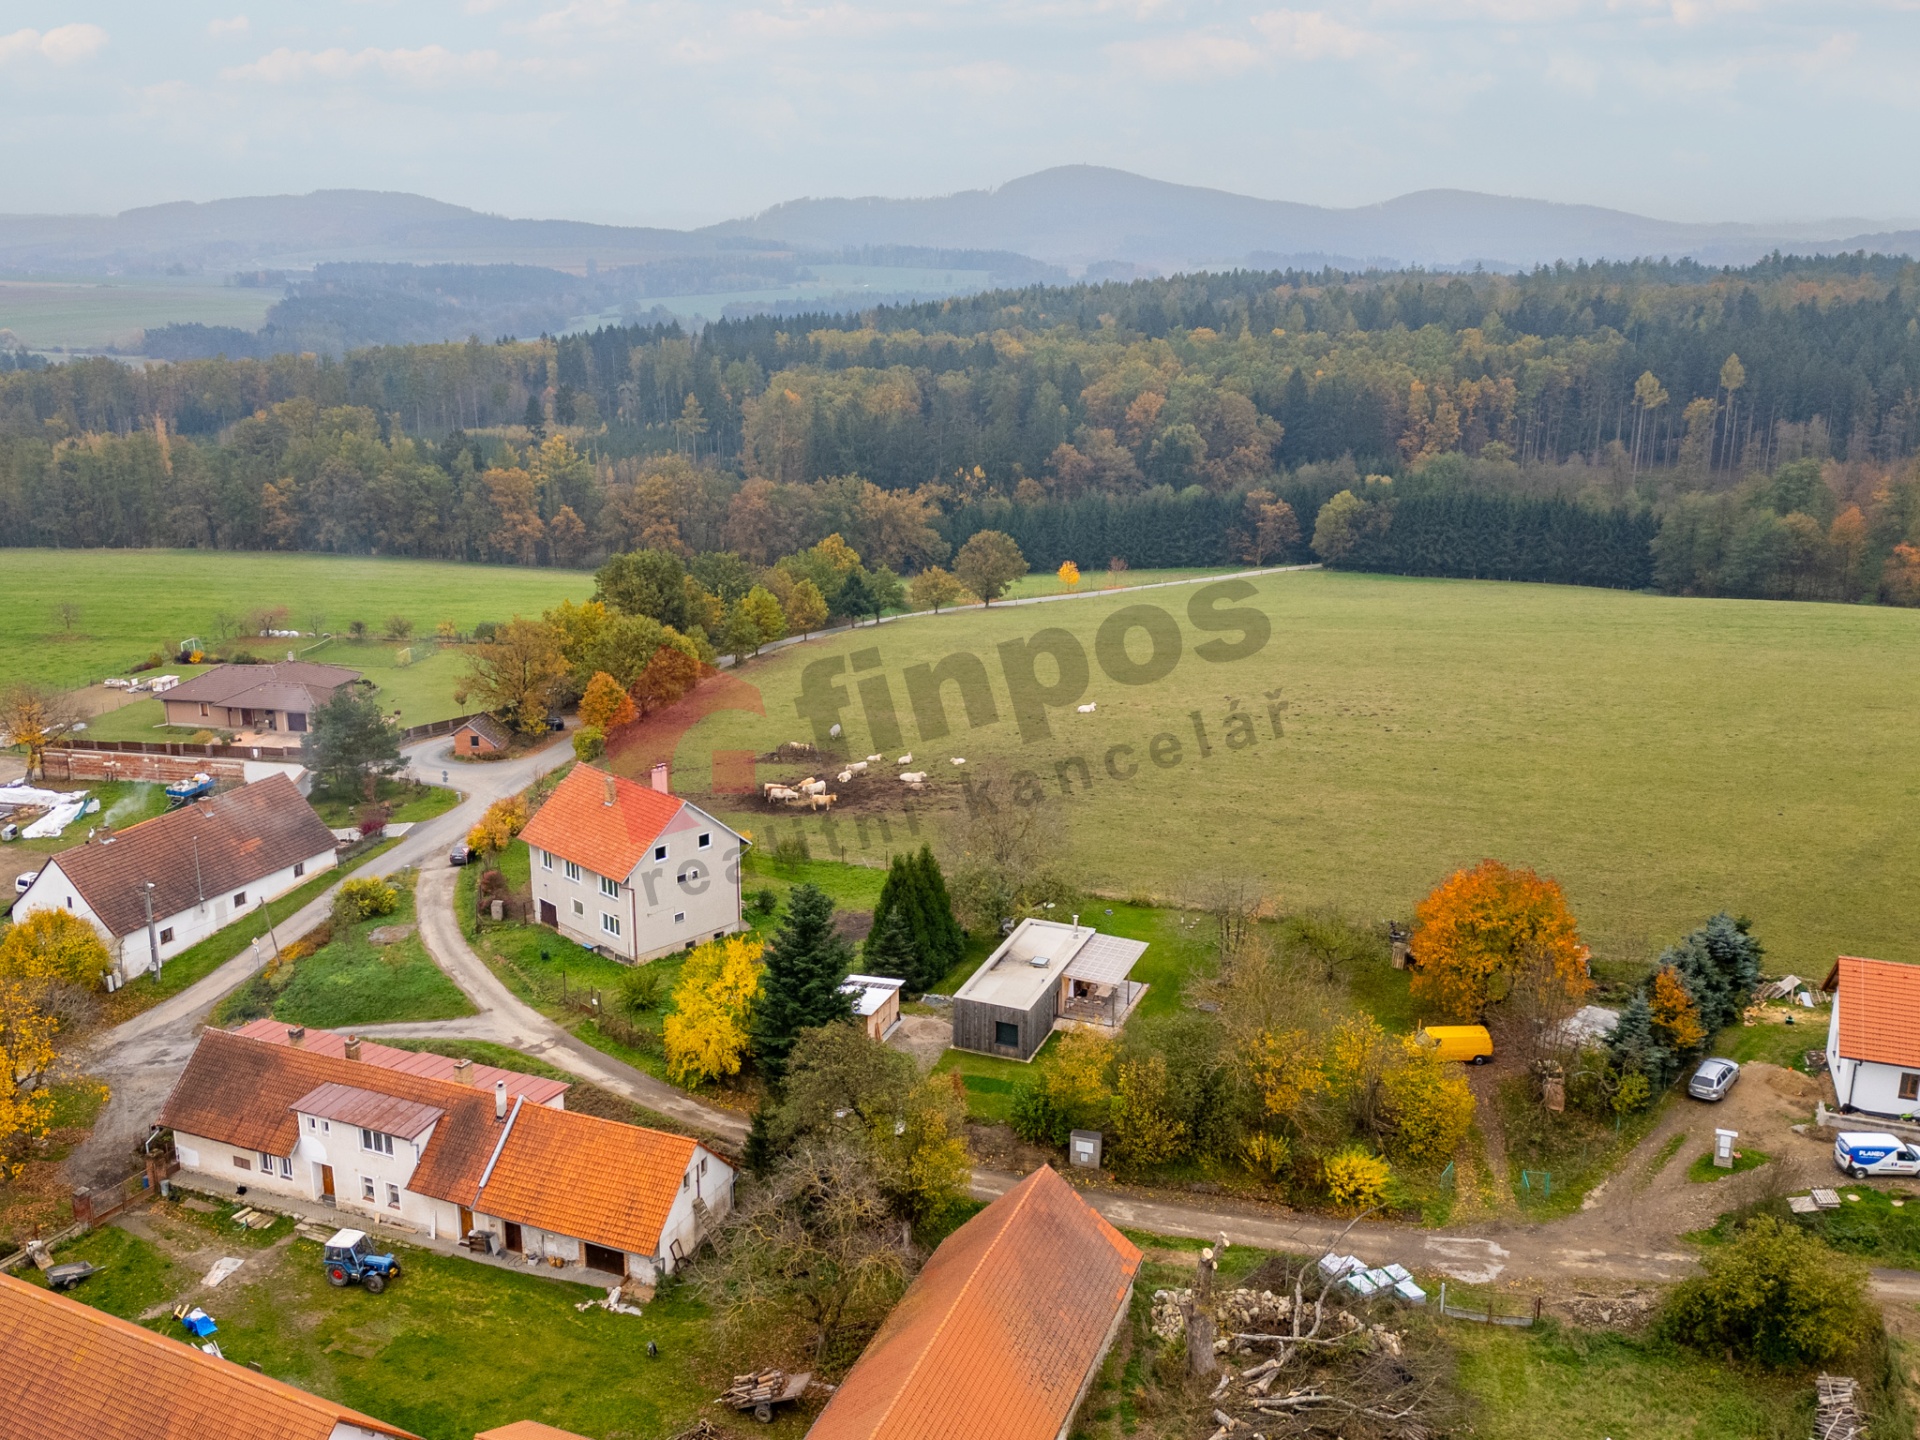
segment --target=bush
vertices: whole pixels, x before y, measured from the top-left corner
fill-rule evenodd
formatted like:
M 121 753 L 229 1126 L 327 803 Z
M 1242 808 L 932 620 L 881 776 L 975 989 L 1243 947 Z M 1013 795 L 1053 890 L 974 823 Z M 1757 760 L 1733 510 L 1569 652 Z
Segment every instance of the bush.
M 390 808 L 384 803 L 374 802 L 362 806 L 358 813 L 356 825 L 361 840 L 371 840 L 383 835 L 391 818 Z
M 1730 1243 L 1709 1251 L 1701 1260 L 1706 1274 L 1685 1281 L 1670 1294 L 1660 1324 L 1667 1337 L 1702 1349 L 1727 1352 L 1775 1369 L 1827 1363 L 1852 1352 L 1872 1331 L 1874 1317 L 1867 1300 L 1867 1265 L 1835 1253 L 1815 1238 L 1764 1215 L 1749 1222 Z
M 1015 1088 L 1011 1103 L 1010 1125 L 1018 1137 L 1030 1143 L 1063 1146 L 1068 1142 L 1070 1127 L 1067 1118 L 1051 1098 L 1043 1080 L 1038 1077 L 1026 1077 Z
M 1350 1147 L 1325 1160 L 1324 1178 L 1330 1199 L 1339 1209 L 1357 1212 L 1377 1207 L 1384 1202 L 1391 1169 L 1387 1160 L 1357 1147 Z
M 775 866 L 784 870 L 790 870 L 811 859 L 810 850 L 804 832 L 797 829 L 793 832 L 780 838 L 775 844 L 772 851 L 772 860 Z
M 775 892 L 769 887 L 763 887 L 756 892 L 753 897 L 753 907 L 760 914 L 770 916 L 777 910 L 777 898 Z
M 660 1001 L 662 985 L 660 972 L 649 966 L 639 966 L 623 976 L 620 988 L 621 1003 L 626 1010 L 638 1014 L 647 1012 L 657 1007 Z
M 601 757 L 605 751 L 605 737 L 603 731 L 593 726 L 586 726 L 575 732 L 572 738 L 572 744 L 576 759 L 582 762 L 589 763 Z
M 349 925 L 367 918 L 390 915 L 398 908 L 399 895 L 397 890 L 376 878 L 351 878 L 342 884 L 335 896 L 332 911 L 335 925 Z

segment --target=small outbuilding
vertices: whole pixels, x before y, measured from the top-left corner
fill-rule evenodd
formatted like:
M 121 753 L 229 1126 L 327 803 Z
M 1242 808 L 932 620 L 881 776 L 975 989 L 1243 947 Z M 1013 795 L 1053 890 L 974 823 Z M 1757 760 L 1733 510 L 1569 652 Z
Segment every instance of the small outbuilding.
M 876 1040 L 883 1040 L 900 1022 L 900 996 L 904 981 L 896 977 L 850 974 L 840 986 L 841 992 L 851 995 L 854 1015 L 861 1021 L 870 1037 Z
M 1920 1113 L 1920 966 L 1842 955 L 1821 987 L 1834 995 L 1827 1046 L 1828 1064 L 1841 1112 L 1899 1117 Z
M 489 714 L 481 714 L 468 718 L 451 736 L 453 755 L 457 758 L 495 755 L 505 752 L 511 744 L 511 735 L 506 726 Z
M 1147 943 L 1099 933 L 1074 917 L 1071 924 L 1029 918 L 1020 923 L 954 997 L 954 1047 L 1024 1061 L 1030 1060 L 1054 1028 L 1089 1027 L 1116 1032 L 1149 988 L 1128 978 Z

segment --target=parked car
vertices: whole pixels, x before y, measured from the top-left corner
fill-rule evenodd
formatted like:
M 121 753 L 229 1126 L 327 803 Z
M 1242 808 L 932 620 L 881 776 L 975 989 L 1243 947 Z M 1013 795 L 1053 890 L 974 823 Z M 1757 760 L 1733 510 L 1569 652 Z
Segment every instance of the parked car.
M 1688 1084 L 1688 1093 L 1692 1098 L 1709 1102 L 1717 1102 L 1725 1098 L 1739 1078 L 1740 1067 L 1736 1062 L 1722 1058 L 1709 1058 L 1700 1064 Z
M 16 896 L 25 894 L 38 877 L 38 871 L 32 871 L 23 873 L 15 877 L 14 885 Z
M 1483 1065 L 1490 1062 L 1494 1047 L 1487 1027 L 1476 1025 L 1424 1026 L 1416 1037 L 1421 1044 L 1433 1047 L 1437 1059 Z
M 461 843 L 456 845 L 449 851 L 448 862 L 452 867 L 462 867 L 471 862 L 474 854 L 468 845 Z
M 1835 1166 L 1852 1177 L 1887 1175 L 1920 1175 L 1920 1149 L 1886 1132 L 1842 1132 L 1837 1136 L 1834 1148 Z

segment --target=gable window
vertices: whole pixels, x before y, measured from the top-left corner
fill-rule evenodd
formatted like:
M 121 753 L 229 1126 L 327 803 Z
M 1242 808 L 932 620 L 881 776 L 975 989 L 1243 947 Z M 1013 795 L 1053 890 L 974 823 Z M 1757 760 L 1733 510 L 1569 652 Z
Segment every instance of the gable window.
M 601 913 L 601 927 L 603 931 L 613 936 L 619 936 L 621 932 L 621 923 L 618 917 L 607 913 Z
M 369 1202 L 376 1202 L 376 1182 L 370 1177 L 362 1176 L 362 1198 Z
M 703 832 L 698 836 L 697 847 L 701 849 L 710 848 L 712 839 L 711 834 L 707 832 Z
M 1920 1100 L 1920 1074 L 1906 1072 L 1901 1074 L 1899 1084 L 1899 1098 L 1903 1100 Z
M 549 871 L 553 870 L 553 857 L 552 853 L 543 849 L 539 851 L 542 868 Z
M 686 919 L 686 912 L 676 912 L 674 916 L 674 923 L 679 924 L 684 923 Z
M 308 1124 L 310 1131 L 317 1129 L 317 1120 L 313 1117 L 308 1117 Z
M 242 891 L 234 894 L 232 902 L 236 908 L 243 907 L 247 904 L 246 892 Z
M 1017 1048 L 1019 1044 L 1019 1027 L 1017 1022 L 996 1021 L 995 1026 L 995 1045 Z
M 655 846 L 653 853 L 653 859 L 657 862 L 664 862 L 668 857 L 668 847 L 665 843 Z
M 390 1156 L 393 1154 L 393 1136 L 362 1127 L 360 1132 L 362 1149 L 369 1152 Z
M 577 917 L 584 917 L 585 911 L 584 902 L 578 899 L 574 899 L 571 903 L 573 915 Z
M 564 872 L 567 879 L 572 882 L 579 882 L 582 875 L 581 867 L 576 863 L 570 860 L 564 862 Z
M 159 933 L 159 940 L 161 944 L 169 944 L 173 942 L 174 938 L 174 931 L 172 927 L 162 929 Z
M 292 868 L 292 873 L 295 878 L 303 877 L 305 873 L 305 861 L 296 861 Z
M 620 889 L 619 882 L 612 878 L 603 876 L 600 880 L 600 889 L 602 894 L 609 897 L 617 897 Z

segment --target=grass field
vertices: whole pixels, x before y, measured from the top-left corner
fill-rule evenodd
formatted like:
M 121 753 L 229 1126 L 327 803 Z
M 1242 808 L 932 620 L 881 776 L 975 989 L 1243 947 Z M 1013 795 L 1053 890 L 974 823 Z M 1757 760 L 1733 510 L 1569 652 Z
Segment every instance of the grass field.
M 9 329 L 30 348 L 93 350 L 111 345 L 126 348 L 135 344 L 142 330 L 175 322 L 257 329 L 280 294 L 277 288 L 244 288 L 211 283 L 200 277 L 176 280 L 145 276 L 138 278 L 77 277 L 54 280 L 0 280 L 0 329 Z
M 1253 657 L 1213 664 L 1197 657 L 1183 588 L 1058 605 L 920 618 L 796 646 L 745 667 L 765 712 L 718 711 L 680 741 L 675 787 L 697 793 L 714 748 L 765 752 L 781 740 L 812 737 L 796 706 L 805 665 L 876 646 L 901 720 L 901 743 L 932 771 L 931 807 L 952 814 L 981 763 L 1001 756 L 1039 779 L 1058 851 L 1086 882 L 1123 897 L 1190 895 L 1219 870 L 1258 874 L 1287 907 L 1332 906 L 1369 921 L 1409 916 L 1418 898 L 1451 870 L 1489 855 L 1533 866 L 1562 881 L 1600 965 L 1633 970 L 1718 908 L 1751 916 L 1775 972 L 1823 973 L 1835 952 L 1920 960 L 1904 901 L 1905 881 L 1920 865 L 1920 831 L 1906 817 L 1920 791 L 1920 728 L 1911 724 L 1911 697 L 1920 691 L 1920 613 L 1883 608 L 1682 599 L 1602 590 L 1304 572 L 1253 581 L 1273 638 Z M 1154 685 L 1122 687 L 1094 664 L 1083 696 L 1098 712 L 1050 711 L 1048 737 L 1020 743 L 997 648 L 1054 627 L 1072 633 L 1090 656 L 1099 623 L 1124 604 L 1160 605 L 1178 620 L 1188 648 L 1172 673 Z M 991 680 L 997 722 L 969 730 L 951 684 L 944 690 L 953 734 L 928 741 L 915 724 L 901 671 L 960 652 L 978 656 Z M 849 754 L 877 750 L 848 671 L 841 676 Z M 827 846 L 879 860 L 887 842 L 842 815 Z M 1226 715 L 1252 712 L 1257 743 L 1235 751 L 1226 742 Z M 1084 758 L 1091 783 L 1064 797 L 1057 766 Z M 720 796 L 720 811 L 771 836 L 769 817 Z M 1268 693 L 1276 690 L 1284 733 L 1271 735 Z M 1117 766 L 1133 778 L 1112 779 L 1102 762 L 1117 744 Z M 1205 724 L 1209 753 L 1200 754 L 1192 712 Z M 1035 667 L 1042 685 L 1056 674 L 1044 658 Z M 1149 763 L 1158 734 L 1167 766 Z
M 240 552 L 120 551 L 63 551 L 8 549 L 0 554 L 0 675 L 74 687 L 126 669 L 156 649 L 168 654 L 188 635 L 209 639 L 216 612 L 243 614 L 260 607 L 287 606 L 292 629 L 344 631 L 353 620 L 365 620 L 376 634 L 395 613 L 413 620 L 416 634 L 430 634 L 441 619 L 453 620 L 464 632 L 477 622 L 537 614 L 565 599 L 585 600 L 594 586 L 587 572 L 407 560 Z M 68 600 L 81 607 L 74 635 L 66 635 L 53 607 Z M 407 709 L 408 724 L 435 717 Z

